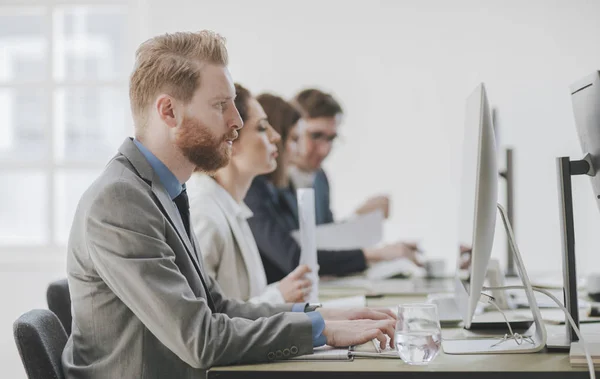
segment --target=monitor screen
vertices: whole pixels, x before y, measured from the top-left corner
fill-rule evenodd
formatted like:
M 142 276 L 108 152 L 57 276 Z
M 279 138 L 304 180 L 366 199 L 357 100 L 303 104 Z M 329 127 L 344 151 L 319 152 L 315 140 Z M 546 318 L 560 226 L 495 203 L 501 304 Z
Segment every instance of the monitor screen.
M 464 282 L 460 276 L 461 270 L 457 267 L 457 279 L 455 288 L 457 301 L 466 328 L 469 328 L 483 287 L 488 265 L 492 250 L 495 228 L 498 191 L 498 177 L 496 145 L 490 108 L 484 84 L 479 84 L 467 99 L 466 105 L 465 126 L 462 150 L 462 167 L 460 179 L 460 192 L 458 224 L 458 240 L 461 250 L 465 247 L 470 247 L 470 263 L 468 267 L 468 283 Z

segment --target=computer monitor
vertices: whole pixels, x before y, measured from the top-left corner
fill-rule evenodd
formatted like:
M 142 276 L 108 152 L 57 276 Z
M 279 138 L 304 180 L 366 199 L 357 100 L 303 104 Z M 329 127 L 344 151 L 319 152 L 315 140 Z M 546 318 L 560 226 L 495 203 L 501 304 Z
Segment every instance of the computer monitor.
M 597 170 L 600 169 L 600 71 L 595 71 L 570 86 L 572 104 L 577 131 L 584 156 L 589 154 L 593 169 Z M 597 205 L 600 210 L 600 175 L 591 176 L 591 181 Z
M 575 245 L 575 239 L 572 185 L 571 176 L 580 175 L 587 175 L 591 177 L 591 184 L 597 204 L 600 210 L 600 175 L 595 175 L 600 167 L 600 72 L 595 71 L 570 86 L 572 104 L 575 121 L 580 143 L 584 156 L 582 160 L 572 160 L 568 157 L 557 157 L 557 167 L 559 190 L 559 210 L 562 240 L 563 258 L 563 273 L 565 305 L 577 325 L 579 321 L 578 314 L 577 283 Z M 557 349 L 568 349 L 572 340 L 576 342 L 577 338 L 572 327 L 568 324 L 565 338 L 556 339 L 552 336 L 550 347 Z
M 456 270 L 455 287 L 455 301 L 466 329 L 471 327 L 477 305 L 480 301 L 493 246 L 495 229 L 498 192 L 498 173 L 495 137 L 488 98 L 484 84 L 479 84 L 467 99 L 464 137 L 463 141 L 462 172 L 460 178 L 460 202 L 458 226 L 458 240 L 461 248 L 466 245 L 471 247 L 470 260 L 467 278 L 462 277 L 460 265 Z M 503 340 L 504 330 L 497 336 L 443 340 L 442 347 L 446 354 L 526 353 L 539 351 L 546 346 L 546 333 L 542 323 L 542 319 L 527 275 L 505 211 L 501 211 L 501 215 L 515 256 L 517 269 L 526 289 L 526 294 L 533 314 L 534 324 L 527 333 L 528 342 L 519 343 L 513 339 Z
M 462 150 L 462 169 L 460 179 L 459 221 L 458 225 L 459 241 L 461 245 L 471 247 L 471 261 L 469 267 L 468 279 L 464 280 L 457 276 L 456 281 L 456 297 L 465 328 L 469 328 L 479 300 L 492 251 L 496 220 L 496 210 L 498 194 L 498 174 L 496 144 L 490 108 L 485 86 L 482 82 L 475 89 L 467 99 L 464 134 Z

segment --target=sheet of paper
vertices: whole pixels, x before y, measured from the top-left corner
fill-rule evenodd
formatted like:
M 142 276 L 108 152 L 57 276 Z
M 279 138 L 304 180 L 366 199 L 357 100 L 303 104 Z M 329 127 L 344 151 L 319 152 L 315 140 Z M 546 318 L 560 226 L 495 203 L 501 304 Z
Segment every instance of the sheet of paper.
M 343 222 L 318 225 L 316 228 L 316 249 L 333 250 L 361 249 L 374 246 L 381 242 L 383 237 L 383 228 L 384 214 L 379 210 L 367 214 L 358 216 Z M 300 231 L 294 231 L 290 234 L 300 243 Z
M 323 301 L 322 304 L 324 308 L 355 308 L 366 307 L 366 297 L 362 295 L 357 296 L 353 296 L 345 297 Z
M 319 268 L 317 258 L 317 250 L 315 238 L 316 219 L 315 216 L 315 204 L 314 189 L 310 188 L 302 188 L 297 190 L 298 207 L 299 211 L 300 239 L 301 252 L 299 264 L 304 264 L 311 268 L 311 272 L 306 275 L 312 282 L 312 288 L 310 293 L 306 296 L 305 301 L 312 302 L 318 302 L 318 291 L 319 275 L 318 277 Z

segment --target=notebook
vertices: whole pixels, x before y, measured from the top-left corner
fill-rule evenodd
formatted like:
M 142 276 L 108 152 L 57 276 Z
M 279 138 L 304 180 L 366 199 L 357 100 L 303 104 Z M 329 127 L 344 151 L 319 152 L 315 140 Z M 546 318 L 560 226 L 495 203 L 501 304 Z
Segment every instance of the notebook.
M 388 347 L 388 348 L 382 351 L 379 347 L 379 341 L 375 338 L 372 342 L 357 346 L 354 346 L 346 348 L 335 348 L 327 345 L 315 348 L 314 349 L 312 354 L 294 357 L 290 360 L 303 361 L 352 361 L 355 357 L 362 358 L 391 358 L 400 359 L 396 351 Z
M 309 354 L 290 358 L 290 360 L 303 361 L 352 361 L 353 357 L 350 353 L 350 348 L 335 348 L 328 345 L 323 346 L 314 348 L 313 350 L 313 354 Z
M 572 342 L 569 355 L 570 362 L 572 366 L 587 366 L 587 362 L 582 346 L 581 342 Z M 588 351 L 590 354 L 595 367 L 600 366 L 600 342 L 588 342 L 586 344 Z

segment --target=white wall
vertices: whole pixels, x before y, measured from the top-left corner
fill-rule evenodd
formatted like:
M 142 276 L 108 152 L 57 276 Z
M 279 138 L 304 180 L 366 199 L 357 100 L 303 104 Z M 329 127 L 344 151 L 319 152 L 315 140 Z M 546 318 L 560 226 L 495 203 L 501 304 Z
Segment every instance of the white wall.
M 480 1 L 476 0 L 382 1 L 305 0 L 300 2 L 269 0 L 242 1 L 146 0 L 151 5 L 146 25 L 148 36 L 169 31 L 212 29 L 227 37 L 233 77 L 257 93 L 267 89 L 289 97 L 304 86 L 318 86 L 333 93 L 342 101 L 347 113 L 341 132 L 344 140 L 326 162 L 333 188 L 333 203 L 338 216 L 347 215 L 366 195 L 385 191 L 393 196 L 393 215 L 387 226 L 387 239 L 414 238 L 421 240 L 431 256 L 453 257 L 457 208 L 459 157 L 466 97 L 479 81 L 486 82 L 491 102 L 498 110 L 499 141 L 516 149 L 517 236 L 529 271 L 559 271 L 561 262 L 555 166 L 555 157 L 563 155 L 581 156 L 572 117 L 568 87 L 570 83 L 600 67 L 600 1 Z M 577 244 L 581 272 L 598 263 L 600 217 L 587 178 L 575 178 Z M 494 254 L 504 261 L 505 237 L 500 236 Z

